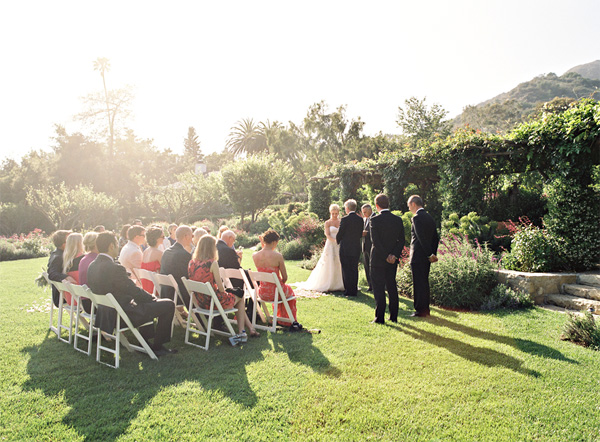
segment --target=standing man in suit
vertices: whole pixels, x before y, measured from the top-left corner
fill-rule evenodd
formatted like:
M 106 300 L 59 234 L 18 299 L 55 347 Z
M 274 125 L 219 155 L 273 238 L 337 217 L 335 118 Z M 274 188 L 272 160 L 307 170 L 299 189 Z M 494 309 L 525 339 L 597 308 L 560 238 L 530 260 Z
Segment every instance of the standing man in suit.
M 398 290 L 396 280 L 397 266 L 403 250 L 405 241 L 404 226 L 401 218 L 391 213 L 389 209 L 389 198 L 383 194 L 378 194 L 375 199 L 375 207 L 380 214 L 371 218 L 371 238 L 372 244 L 370 261 L 373 292 L 376 303 L 375 318 L 372 323 L 385 324 L 384 318 L 386 306 L 386 288 L 389 296 L 389 321 L 397 322 L 399 306 Z
M 426 317 L 430 315 L 430 310 L 429 306 L 430 300 L 429 274 L 431 264 L 437 261 L 437 252 L 439 241 L 434 219 L 424 210 L 422 198 L 417 195 L 412 195 L 408 201 L 408 208 L 414 215 L 411 221 L 411 232 L 410 261 L 413 283 L 413 295 L 415 311 L 411 316 L 416 317 Z
M 371 236 L 370 235 L 371 225 L 370 221 L 372 213 L 372 207 L 368 204 L 364 204 L 361 209 L 364 221 L 363 238 L 363 257 L 365 273 L 366 278 L 368 285 L 367 291 L 372 291 L 372 286 L 370 270 L 370 254 L 372 246 Z
M 339 251 L 342 270 L 342 277 L 345 289 L 344 296 L 357 296 L 358 288 L 358 266 L 361 250 L 361 241 L 364 225 L 362 218 L 356 213 L 357 205 L 356 200 L 350 199 L 343 204 L 347 215 L 342 218 L 338 232 L 336 236 L 336 240 L 340 247 Z
M 160 274 L 167 275 L 171 274 L 176 280 L 186 308 L 189 306 L 189 294 L 181 279 L 183 277 L 188 277 L 188 266 L 192 257 L 191 252 L 193 234 L 191 228 L 185 225 L 177 226 L 174 234 L 176 239 L 173 245 L 164 251 L 161 260 Z M 160 297 L 163 298 L 173 299 L 175 290 L 171 287 L 167 286 L 161 286 Z
M 88 269 L 88 287 L 96 294 L 101 295 L 112 294 L 136 327 L 157 318 L 156 329 L 153 324 L 139 329 L 141 335 L 146 340 L 153 338 L 153 342 L 149 344 L 158 357 L 178 351 L 165 348 L 163 344 L 170 341 L 171 327 L 175 306 L 172 300 L 166 299 L 157 299 L 136 285 L 128 276 L 124 267 L 115 262 L 119 249 L 117 237 L 111 232 L 102 232 L 97 236 L 96 245 L 99 253 Z M 96 318 L 96 325 L 100 327 L 102 331 L 112 333 L 116 325 L 117 315 L 114 309 L 99 305 Z

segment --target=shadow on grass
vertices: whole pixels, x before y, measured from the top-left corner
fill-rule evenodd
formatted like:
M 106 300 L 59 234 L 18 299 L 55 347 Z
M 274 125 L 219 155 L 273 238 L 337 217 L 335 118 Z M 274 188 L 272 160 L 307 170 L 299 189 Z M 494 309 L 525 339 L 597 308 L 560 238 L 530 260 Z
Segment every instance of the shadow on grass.
M 74 429 L 87 440 L 113 441 L 124 434 L 141 411 L 161 392 L 168 388 L 196 382 L 203 391 L 213 391 L 244 407 L 255 407 L 258 399 L 249 382 L 245 366 L 263 359 L 263 352 L 272 348 L 267 336 L 251 340 L 242 347 L 230 347 L 227 341 L 212 340 L 209 352 L 183 344 L 183 331 L 176 330 L 173 341 L 179 349 L 179 354 L 166 356 L 154 362 L 145 355 L 127 352 L 123 347 L 121 354 L 121 368 L 114 369 L 98 364 L 95 360 L 95 344 L 91 356 L 76 352 L 72 347 L 59 342 L 53 333 L 49 333 L 41 344 L 24 348 L 21 352 L 28 357 L 27 370 L 29 378 L 21 387 L 25 390 L 42 393 L 65 403 L 68 411 L 62 420 L 65 425 Z M 305 364 L 326 375 L 336 375 L 336 371 L 322 353 L 312 345 L 312 336 L 308 334 L 293 336 L 278 333 L 270 335 L 278 351 L 289 352 L 291 361 Z
M 420 329 L 410 324 L 404 323 L 399 324 L 394 324 L 393 327 L 412 337 L 445 349 L 463 358 L 488 367 L 502 366 L 521 374 L 536 377 L 540 376 L 539 372 L 522 367 L 523 361 L 495 350 L 483 347 L 479 347 L 454 339 Z
M 433 324 L 446 327 L 473 337 L 492 341 L 511 346 L 518 350 L 537 356 L 568 362 L 574 364 L 580 363 L 566 357 L 559 351 L 553 348 L 530 340 L 500 335 L 453 322 L 437 316 L 432 316 L 426 321 Z

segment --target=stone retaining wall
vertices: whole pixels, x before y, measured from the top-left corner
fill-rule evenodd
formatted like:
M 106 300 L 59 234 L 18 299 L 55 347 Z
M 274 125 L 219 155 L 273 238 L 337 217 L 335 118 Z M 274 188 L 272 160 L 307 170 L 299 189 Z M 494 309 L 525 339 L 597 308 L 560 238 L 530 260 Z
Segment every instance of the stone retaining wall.
M 562 293 L 562 284 L 575 284 L 577 281 L 577 273 L 534 273 L 505 270 L 498 270 L 497 275 L 499 282 L 503 283 L 515 289 L 518 289 L 529 294 L 536 304 L 540 304 L 544 303 L 544 296 L 550 294 L 557 294 Z

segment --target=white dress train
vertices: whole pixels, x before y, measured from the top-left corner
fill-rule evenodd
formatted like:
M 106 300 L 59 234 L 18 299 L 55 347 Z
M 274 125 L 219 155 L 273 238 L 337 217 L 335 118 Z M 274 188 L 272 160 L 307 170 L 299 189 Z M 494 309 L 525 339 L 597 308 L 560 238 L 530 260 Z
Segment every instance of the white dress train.
M 344 290 L 339 252 L 339 245 L 334 241 L 327 239 L 320 258 L 315 267 L 306 281 L 297 284 L 297 288 L 322 292 L 339 291 Z M 335 238 L 338 231 L 338 227 L 330 226 L 330 235 Z

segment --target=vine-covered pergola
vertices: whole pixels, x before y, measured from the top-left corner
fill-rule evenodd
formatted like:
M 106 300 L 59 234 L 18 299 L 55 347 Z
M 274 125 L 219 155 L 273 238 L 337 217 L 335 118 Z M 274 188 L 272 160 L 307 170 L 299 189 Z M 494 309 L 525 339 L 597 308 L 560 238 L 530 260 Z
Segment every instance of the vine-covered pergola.
M 484 133 L 467 128 L 458 130 L 452 136 L 411 152 L 405 151 L 382 155 L 377 161 L 369 160 L 358 163 L 335 165 L 321 175 L 313 178 L 309 184 L 309 198 L 310 210 L 322 215 L 327 213 L 332 187 L 338 187 L 340 200 L 356 196 L 358 189 L 367 183 L 375 190 L 382 190 L 389 196 L 392 207 L 403 210 L 406 206 L 403 196 L 408 185 L 413 183 L 429 204 L 441 203 L 444 214 L 454 212 L 464 215 L 472 211 L 479 211 L 484 204 L 493 180 L 502 175 L 533 172 L 539 173 L 548 192 L 548 214 L 544 219 L 546 229 L 563 241 L 566 253 L 577 263 L 576 268 L 589 268 L 600 259 L 600 194 L 593 186 L 595 171 L 600 163 L 600 103 L 584 98 L 565 111 L 556 113 L 546 112 L 534 119 L 517 127 L 506 135 Z

